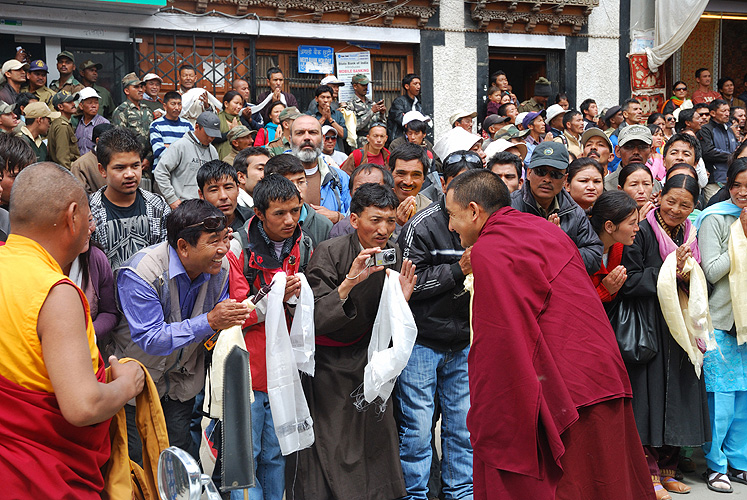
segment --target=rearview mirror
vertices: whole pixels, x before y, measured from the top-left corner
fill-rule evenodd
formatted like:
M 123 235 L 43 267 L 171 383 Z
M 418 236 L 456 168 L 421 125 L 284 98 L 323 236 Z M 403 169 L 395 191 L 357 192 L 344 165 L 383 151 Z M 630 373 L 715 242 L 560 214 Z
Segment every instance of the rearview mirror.
M 200 467 L 191 455 L 178 447 L 169 447 L 160 453 L 158 465 L 158 489 L 161 500 L 200 500 L 204 485 L 208 500 L 222 500 L 217 490 L 209 476 L 201 473 Z

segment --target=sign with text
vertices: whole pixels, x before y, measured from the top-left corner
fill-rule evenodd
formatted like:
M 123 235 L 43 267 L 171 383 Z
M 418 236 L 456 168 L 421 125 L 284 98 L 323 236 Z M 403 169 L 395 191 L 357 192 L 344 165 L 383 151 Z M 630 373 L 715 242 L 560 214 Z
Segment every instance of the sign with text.
M 314 46 L 300 45 L 298 48 L 298 73 L 326 74 L 334 72 L 334 48 L 323 46 Z
M 346 84 L 340 88 L 339 95 L 339 102 L 348 102 L 353 98 L 354 94 L 351 81 L 353 76 L 357 74 L 365 74 L 372 81 L 372 71 L 370 57 L 370 52 L 365 51 L 363 52 L 340 52 L 336 54 L 337 70 L 337 78 Z M 367 94 L 369 98 L 372 98 L 372 87 L 369 82 Z

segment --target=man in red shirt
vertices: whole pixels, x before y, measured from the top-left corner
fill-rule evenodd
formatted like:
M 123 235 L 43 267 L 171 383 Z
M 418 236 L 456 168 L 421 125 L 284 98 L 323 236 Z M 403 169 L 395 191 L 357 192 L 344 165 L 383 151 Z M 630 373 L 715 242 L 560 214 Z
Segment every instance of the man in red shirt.
M 339 167 L 349 174 L 350 174 L 359 166 L 364 163 L 371 163 L 384 166 L 388 165 L 389 155 L 389 150 L 384 147 L 387 137 L 386 125 L 377 121 L 370 126 L 367 136 L 367 143 L 362 147 L 352 152 L 344 163 Z
M 709 103 L 716 99 L 720 99 L 721 97 L 720 93 L 712 89 L 712 76 L 710 71 L 706 68 L 698 68 L 695 73 L 695 78 L 698 83 L 698 89 L 693 94 L 692 100 L 693 104 L 704 103 L 708 104 Z

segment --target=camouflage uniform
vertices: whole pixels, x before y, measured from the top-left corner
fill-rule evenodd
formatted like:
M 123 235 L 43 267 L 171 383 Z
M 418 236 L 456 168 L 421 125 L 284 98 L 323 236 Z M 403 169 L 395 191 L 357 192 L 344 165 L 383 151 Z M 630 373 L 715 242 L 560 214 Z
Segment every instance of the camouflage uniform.
M 74 76 L 70 76 L 66 83 L 61 87 L 59 85 L 59 79 L 53 81 L 49 84 L 49 88 L 56 93 L 62 90 L 67 90 L 71 94 L 75 94 L 81 91 L 84 87 Z
M 371 108 L 375 102 L 367 97 L 363 100 L 356 94 L 349 102 L 345 103 L 345 107 L 349 110 L 355 113 L 357 124 L 356 128 L 357 134 L 357 141 L 358 147 L 363 147 L 367 141 L 366 137 L 371 124 L 377 122 L 386 123 L 386 117 L 383 112 L 373 113 Z
M 133 102 L 127 99 L 115 109 L 112 115 L 111 124 L 115 126 L 127 127 L 137 133 L 144 148 L 144 153 L 150 153 L 150 146 L 149 131 L 151 122 L 154 120 L 153 114 L 148 107 L 142 105 L 138 108 Z
M 283 136 L 279 137 L 279 138 L 272 141 L 265 146 L 268 152 L 270 157 L 276 156 L 282 154 L 291 148 L 290 142 Z

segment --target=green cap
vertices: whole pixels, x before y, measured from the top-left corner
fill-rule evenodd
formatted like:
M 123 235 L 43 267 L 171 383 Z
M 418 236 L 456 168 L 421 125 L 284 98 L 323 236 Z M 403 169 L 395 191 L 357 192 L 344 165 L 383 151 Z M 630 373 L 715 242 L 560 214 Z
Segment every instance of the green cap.
M 94 67 L 98 70 L 101 70 L 103 66 L 101 63 L 96 63 L 91 60 L 87 60 L 80 64 L 79 69 L 81 71 Z
M 75 61 L 73 53 L 69 51 L 61 51 L 57 56 L 56 58 L 59 62 L 59 59 L 65 57 L 69 59 L 74 63 Z
M 287 107 L 282 110 L 279 115 L 279 121 L 281 122 L 289 119 L 294 120 L 302 115 L 301 114 L 295 105 L 290 107 Z
M 66 90 L 61 90 L 54 95 L 52 99 L 52 105 L 56 110 L 57 105 L 68 102 L 71 102 L 77 100 L 79 94 L 72 94 Z
M 258 133 L 254 130 L 251 130 L 242 124 L 231 129 L 227 134 L 227 140 L 230 142 L 236 139 Z
M 532 153 L 528 167 L 529 169 L 548 166 L 561 170 L 567 169 L 569 165 L 569 154 L 566 146 L 561 143 L 550 141 L 545 141 L 537 145 Z
M 121 81 L 124 88 L 128 87 L 132 85 L 137 85 L 143 82 L 142 81 L 139 77 L 138 78 L 134 72 L 131 72 L 124 76 Z
M 364 74 L 357 74 L 352 77 L 351 83 L 355 84 L 368 85 L 370 82 L 369 78 Z

